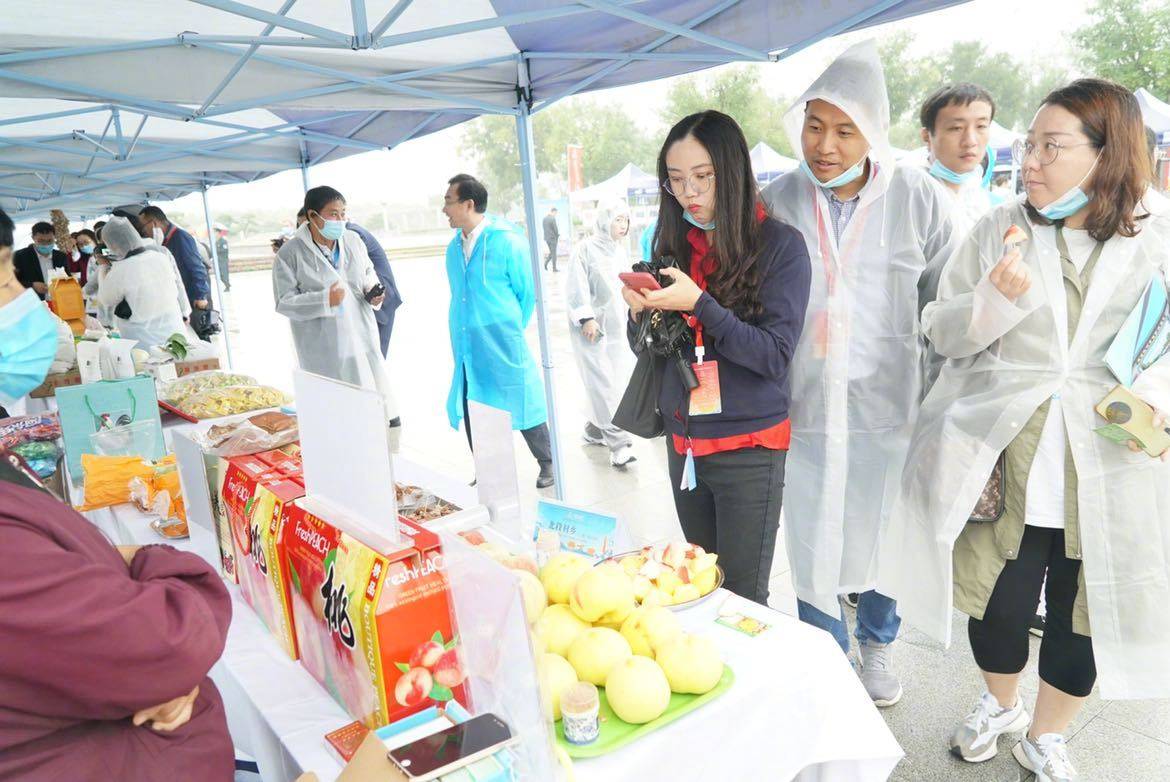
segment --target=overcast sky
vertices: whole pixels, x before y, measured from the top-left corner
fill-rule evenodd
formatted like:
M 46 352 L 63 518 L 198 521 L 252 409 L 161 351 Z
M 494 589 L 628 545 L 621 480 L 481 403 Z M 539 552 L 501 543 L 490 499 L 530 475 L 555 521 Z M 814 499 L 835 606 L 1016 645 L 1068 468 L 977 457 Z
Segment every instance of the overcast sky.
M 897 23 L 823 41 L 779 63 L 764 65 L 766 87 L 772 94 L 793 96 L 803 90 L 835 55 L 852 43 L 910 25 L 915 35 L 915 54 L 925 54 L 947 48 L 954 40 L 982 40 L 991 50 L 1008 52 L 1023 62 L 1033 63 L 1049 57 L 1067 63 L 1071 56 L 1068 46 L 1069 33 L 1084 24 L 1091 0 L 974 0 L 968 3 Z M 394 150 L 366 153 L 312 168 L 312 184 L 330 184 L 344 193 L 352 204 L 359 201 L 400 203 L 437 194 L 442 190 L 446 179 L 458 169 L 476 173 L 472 161 L 460 159 L 458 150 L 463 128 L 459 126 L 405 143 Z M 289 202 L 295 212 L 302 189 L 299 169 L 245 185 L 222 186 L 209 191 L 213 212 Z M 657 110 L 670 86 L 670 79 L 587 94 L 590 99 L 620 103 L 648 127 L 656 126 Z M 197 194 L 175 202 L 175 210 L 191 214 L 202 211 Z

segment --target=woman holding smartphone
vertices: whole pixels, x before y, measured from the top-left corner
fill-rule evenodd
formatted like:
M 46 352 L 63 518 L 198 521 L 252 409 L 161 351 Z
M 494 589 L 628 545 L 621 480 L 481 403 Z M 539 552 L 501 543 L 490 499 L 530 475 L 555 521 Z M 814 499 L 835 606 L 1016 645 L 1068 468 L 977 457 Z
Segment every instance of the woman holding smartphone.
M 340 192 L 326 185 L 307 190 L 304 200 L 305 221 L 277 253 L 273 268 L 273 289 L 276 311 L 289 318 L 300 367 L 306 371 L 379 391 L 386 400 L 388 421 L 397 417 L 396 405 L 380 346 L 374 313 L 385 302 L 385 290 L 380 283 L 361 237 L 346 227 L 346 200 Z M 395 439 L 400 428 L 394 427 Z
M 1170 591 L 1170 457 L 1151 433 L 1144 452 L 1120 428 L 1099 432 L 1106 424 L 1145 420 L 1147 429 L 1165 427 L 1163 411 L 1170 410 L 1170 355 L 1144 351 L 1134 358 L 1141 371 L 1109 422 L 1094 410 L 1118 385 L 1119 364 L 1106 357 L 1131 312 L 1142 309 L 1146 291 L 1167 284 L 1170 273 L 1170 204 L 1154 191 L 1139 104 L 1131 92 L 1113 82 L 1084 78 L 1048 95 L 1015 152 L 1027 195 L 986 215 L 946 265 L 935 301 L 923 310 L 923 332 L 947 362 L 924 404 L 912 438 L 900 499 L 892 514 L 878 586 L 898 600 L 905 620 L 940 639 L 948 639 L 953 606 L 968 615 L 969 644 L 987 690 L 954 731 L 950 750 L 971 763 L 994 758 L 999 735 L 1027 730 L 1012 754 L 1041 780 L 1076 779 L 1063 736 L 1096 684 L 1105 699 L 1170 698 L 1170 626 L 1165 620 Z M 1040 683 L 1031 718 L 1018 686 L 1029 655 L 1029 626 L 1043 586 L 1048 617 L 1038 659 Z M 1002 512 L 970 518 L 983 493 L 1002 496 Z M 998 492 L 984 492 L 998 463 L 1003 469 Z
M 653 244 L 655 262 L 672 257 L 681 268 L 664 268 L 660 274 L 671 283 L 659 290 L 622 288 L 631 313 L 630 336 L 634 340 L 638 322 L 650 309 L 682 312 L 694 336 L 694 347 L 686 349 L 700 386 L 691 392 L 674 362 L 664 362 L 658 405 L 664 420 L 669 469 L 678 517 L 687 540 L 719 555 L 729 591 L 766 605 L 782 498 L 785 458 L 790 436 L 788 418 L 789 366 L 802 329 L 809 292 L 811 269 L 805 243 L 797 230 L 769 216 L 760 201 L 744 135 L 732 118 L 714 110 L 686 116 L 670 130 L 657 159 L 658 176 L 664 189 Z

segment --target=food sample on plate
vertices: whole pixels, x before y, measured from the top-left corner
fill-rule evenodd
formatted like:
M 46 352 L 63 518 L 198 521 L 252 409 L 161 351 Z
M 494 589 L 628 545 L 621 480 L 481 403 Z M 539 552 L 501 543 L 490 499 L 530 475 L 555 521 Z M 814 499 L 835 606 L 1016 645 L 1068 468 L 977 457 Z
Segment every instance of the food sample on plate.
M 711 593 L 718 585 L 717 555 L 705 552 L 701 547 L 683 541 L 644 547 L 640 552 L 622 556 L 617 560 L 625 573 L 631 577 L 637 602 L 643 605 L 678 605 L 692 601 Z
M 258 381 L 247 375 L 217 371 L 206 371 L 192 374 L 171 382 L 160 389 L 159 394 L 160 399 L 182 409 L 184 404 L 190 397 L 208 390 L 232 386 L 256 386 Z
M 175 406 L 194 418 L 207 419 L 234 415 L 267 408 L 278 407 L 290 401 L 289 397 L 279 390 L 268 386 L 250 386 L 238 385 L 210 389 L 188 396 L 182 403 Z
M 419 487 L 403 484 L 396 484 L 396 495 L 399 515 L 416 522 L 426 522 L 446 516 L 459 511 L 459 507 Z

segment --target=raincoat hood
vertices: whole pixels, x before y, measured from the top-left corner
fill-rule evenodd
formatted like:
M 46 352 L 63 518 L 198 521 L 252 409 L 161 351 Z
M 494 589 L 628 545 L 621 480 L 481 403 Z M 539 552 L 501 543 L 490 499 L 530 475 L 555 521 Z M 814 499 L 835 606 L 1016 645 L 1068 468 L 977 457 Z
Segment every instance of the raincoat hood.
M 895 161 L 889 139 L 890 120 L 888 95 L 883 70 L 875 41 L 869 40 L 857 44 L 844 51 L 787 110 L 784 116 L 784 125 L 793 148 L 803 157 L 801 137 L 806 104 L 813 100 L 823 100 L 836 106 L 849 116 L 870 145 L 869 159 L 877 164 L 880 171 L 892 171 Z
M 612 198 L 599 202 L 592 233 L 589 241 L 605 252 L 612 252 L 618 243 L 611 236 L 611 227 L 614 220 L 623 215 L 629 219 L 630 210 L 624 199 Z

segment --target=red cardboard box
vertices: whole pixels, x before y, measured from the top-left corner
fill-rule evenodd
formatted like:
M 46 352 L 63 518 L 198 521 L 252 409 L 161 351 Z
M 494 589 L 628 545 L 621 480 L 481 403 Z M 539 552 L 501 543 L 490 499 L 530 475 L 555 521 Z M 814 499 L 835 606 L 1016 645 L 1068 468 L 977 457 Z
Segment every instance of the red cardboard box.
M 276 480 L 279 476 L 270 466 L 252 456 L 241 456 L 228 459 L 215 457 L 214 470 L 209 468 L 209 482 L 212 486 L 213 496 L 212 505 L 221 557 L 221 568 L 224 575 L 235 584 L 239 582 L 237 554 L 232 539 L 231 518 L 235 515 L 244 515 L 247 505 L 254 495 L 257 484 L 263 480 Z
M 303 475 L 303 464 L 299 456 L 293 456 L 278 449 L 255 454 L 255 457 L 277 472 L 290 477 Z
M 237 502 L 247 491 L 249 480 L 242 479 L 233 502 L 228 503 L 231 535 L 235 551 L 238 579 L 242 594 L 289 656 L 294 660 L 299 656 L 289 600 L 289 581 L 285 571 L 287 559 L 280 534 L 285 506 L 304 495 L 305 490 L 299 483 L 280 477 L 272 478 L 269 473 L 261 473 L 261 477 L 251 484 L 251 496 L 240 509 Z M 238 475 L 243 473 L 233 465 L 229 467 L 229 474 L 235 468 Z
M 365 531 L 330 524 L 295 503 L 287 508 L 282 537 L 288 560 L 292 613 L 303 665 L 353 717 L 374 730 L 433 704 L 455 699 L 465 704 L 465 669 L 452 623 L 447 587 L 437 549 L 424 555 L 408 542 L 394 546 Z

